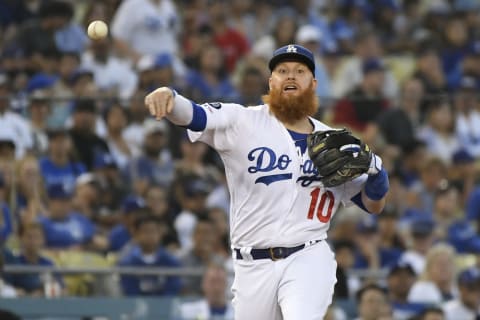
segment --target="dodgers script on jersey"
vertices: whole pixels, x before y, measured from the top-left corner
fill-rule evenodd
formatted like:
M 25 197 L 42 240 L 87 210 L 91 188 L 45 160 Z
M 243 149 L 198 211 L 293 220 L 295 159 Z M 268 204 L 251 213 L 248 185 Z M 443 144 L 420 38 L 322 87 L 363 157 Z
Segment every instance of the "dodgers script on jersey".
M 207 117 L 206 127 L 202 132 L 188 131 L 191 141 L 202 141 L 218 151 L 224 163 L 227 181 L 231 198 L 230 226 L 231 230 L 231 246 L 236 247 L 268 248 L 282 246 L 291 247 L 313 240 L 325 240 L 331 218 L 341 204 L 348 205 L 352 197 L 360 192 L 368 176 L 363 175 L 350 182 L 334 188 L 324 188 L 316 176 L 316 170 L 305 149 L 298 147 L 283 124 L 270 114 L 267 104 L 248 108 L 237 104 L 217 103 L 202 105 Z M 315 131 L 332 129 L 320 121 L 310 118 Z

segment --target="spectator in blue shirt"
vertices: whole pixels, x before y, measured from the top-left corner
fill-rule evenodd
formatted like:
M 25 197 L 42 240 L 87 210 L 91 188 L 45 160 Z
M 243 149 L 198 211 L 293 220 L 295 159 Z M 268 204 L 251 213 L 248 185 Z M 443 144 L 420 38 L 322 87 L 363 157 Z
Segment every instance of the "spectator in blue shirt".
M 411 303 L 407 302 L 408 294 L 416 279 L 417 275 L 411 265 L 406 262 L 397 262 L 388 268 L 387 279 L 387 291 L 393 312 L 394 319 L 407 319 L 421 311 L 425 307 L 421 304 Z
M 237 94 L 233 85 L 227 75 L 225 67 L 226 68 L 222 52 L 217 46 L 211 46 L 203 49 L 199 58 L 197 70 L 191 70 L 186 77 L 186 85 L 191 91 L 190 95 L 194 101 L 214 101 L 220 99 L 220 98 L 234 101 Z
M 48 132 L 48 154 L 45 156 L 39 159 L 40 170 L 44 181 L 47 187 L 53 184 L 63 184 L 70 192 L 74 189 L 77 177 L 86 172 L 85 165 L 72 159 L 72 144 L 68 132 L 59 128 L 58 130 L 52 130 Z
M 142 149 L 142 155 L 134 159 L 130 162 L 125 170 L 125 175 L 130 179 L 130 183 L 134 189 L 135 193 L 140 195 L 145 193 L 150 185 L 159 185 L 165 187 L 169 187 L 174 178 L 174 164 L 171 153 L 167 146 L 168 136 L 168 128 L 166 123 L 162 121 L 159 122 L 151 119 L 144 122 L 144 139 Z
M 354 268 L 368 268 L 375 269 L 382 268 L 395 263 L 399 260 L 402 252 L 400 249 L 394 247 L 390 248 L 385 248 L 381 246 L 380 236 L 378 232 L 378 223 L 373 216 L 368 216 L 359 221 L 357 225 L 357 239 L 355 243 L 357 244 L 357 255 L 356 253 Z
M 134 245 L 120 258 L 118 266 L 143 267 L 179 267 L 180 265 L 177 259 L 165 250 L 160 243 L 159 224 L 158 219 L 152 216 L 142 216 L 135 222 L 135 233 L 136 245 Z M 182 285 L 179 276 L 168 276 L 148 275 L 144 276 L 124 275 L 121 278 L 121 285 L 124 294 L 128 296 L 138 296 L 142 295 L 155 296 L 175 295 L 179 293 Z
M 54 0 L 56 1 L 41 1 L 38 15 L 38 19 L 32 19 L 22 25 L 14 42 L 15 45 L 19 47 L 24 55 L 29 57 L 35 53 L 61 49 L 55 34 L 61 32 L 59 31 L 66 27 L 72 18 L 74 13 L 72 5 L 69 3 L 62 1 Z
M 42 256 L 41 252 L 44 248 L 45 242 L 45 238 L 42 225 L 36 222 L 24 224 L 20 229 L 21 251 L 19 255 L 16 259 L 16 264 L 31 266 L 54 266 L 54 262 L 46 257 Z M 44 296 L 44 285 L 45 279 L 39 274 L 12 274 L 6 276 L 6 281 L 16 288 L 17 294 L 21 295 L 40 296 Z M 62 285 L 62 281 L 59 276 L 55 276 L 55 281 L 59 287 Z
M 128 196 L 124 201 L 122 205 L 122 211 L 123 215 L 122 219 L 122 223 L 115 226 L 110 232 L 108 237 L 109 247 L 109 251 L 120 251 L 131 239 L 135 229 L 135 221 L 139 215 L 145 212 L 146 208 L 146 204 L 143 198 L 138 197 L 134 196 Z
M 92 219 L 94 219 L 98 225 L 106 228 L 110 228 L 118 222 L 117 210 L 120 206 L 123 199 L 127 193 L 126 188 L 128 188 L 117 165 L 113 156 L 109 153 L 98 153 L 95 155 L 94 166 L 94 171 L 95 177 L 98 182 L 101 189 L 101 193 L 98 198 L 99 200 L 99 208 Z
M 74 102 L 73 106 L 72 123 L 72 127 L 69 132 L 76 154 L 81 162 L 90 170 L 93 168 L 95 157 L 97 153 L 109 153 L 109 149 L 107 144 L 104 139 L 98 136 L 95 130 L 96 122 L 96 101 L 88 98 L 80 98 Z
M 74 246 L 81 246 L 89 244 L 93 239 L 95 231 L 95 226 L 89 219 L 80 213 L 72 211 L 71 206 L 72 194 L 61 184 L 52 184 L 47 188 L 48 200 L 48 215 L 39 217 L 38 220 L 43 227 L 46 238 L 46 246 L 49 248 L 68 248 Z
M 478 67 L 480 60 L 480 41 L 476 40 L 469 44 L 468 49 L 465 53 L 462 60 L 456 66 L 456 68 L 451 70 L 449 75 L 448 82 L 450 89 L 453 90 L 457 89 L 460 87 L 463 75 L 470 75 L 475 79 L 475 83 L 477 90 L 480 89 L 480 71 Z

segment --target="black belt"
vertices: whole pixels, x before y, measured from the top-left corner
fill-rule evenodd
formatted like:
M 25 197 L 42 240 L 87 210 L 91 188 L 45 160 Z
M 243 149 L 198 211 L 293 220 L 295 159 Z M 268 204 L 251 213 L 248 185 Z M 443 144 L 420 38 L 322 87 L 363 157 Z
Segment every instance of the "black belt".
M 250 254 L 254 260 L 263 259 L 270 259 L 274 261 L 286 258 L 292 254 L 305 248 L 307 245 L 303 244 L 295 247 L 276 247 L 265 249 L 251 249 Z M 236 259 L 243 259 L 240 249 L 236 248 L 233 250 L 235 251 Z M 312 245 L 319 242 L 323 240 L 316 240 L 312 241 L 310 245 Z

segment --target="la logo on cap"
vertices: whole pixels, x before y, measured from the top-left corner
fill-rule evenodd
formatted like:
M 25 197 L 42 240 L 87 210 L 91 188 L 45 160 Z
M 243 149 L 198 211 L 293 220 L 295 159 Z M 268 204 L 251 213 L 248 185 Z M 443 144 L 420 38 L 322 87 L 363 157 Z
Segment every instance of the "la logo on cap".
M 288 45 L 286 52 L 290 52 L 288 53 L 292 52 L 296 53 L 297 52 L 297 48 L 293 45 Z

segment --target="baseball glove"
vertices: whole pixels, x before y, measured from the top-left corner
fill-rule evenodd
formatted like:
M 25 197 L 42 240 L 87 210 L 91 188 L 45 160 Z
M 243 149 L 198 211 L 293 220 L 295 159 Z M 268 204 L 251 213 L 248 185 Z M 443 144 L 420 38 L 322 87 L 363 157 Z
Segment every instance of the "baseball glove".
M 346 129 L 336 130 L 318 131 L 308 135 L 307 142 L 309 156 L 316 168 L 321 181 L 325 187 L 335 187 L 351 180 L 369 171 L 372 155 L 367 145 L 363 143 Z

